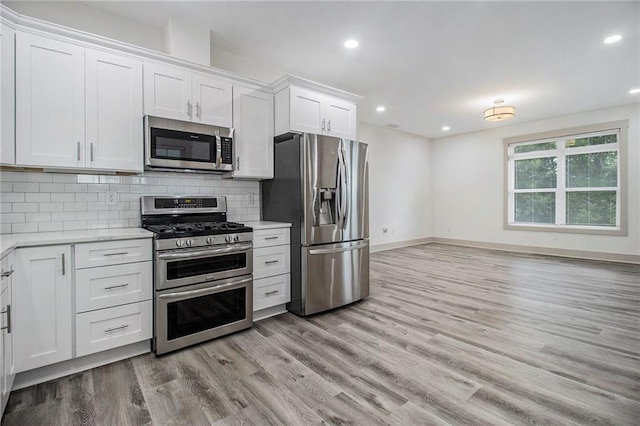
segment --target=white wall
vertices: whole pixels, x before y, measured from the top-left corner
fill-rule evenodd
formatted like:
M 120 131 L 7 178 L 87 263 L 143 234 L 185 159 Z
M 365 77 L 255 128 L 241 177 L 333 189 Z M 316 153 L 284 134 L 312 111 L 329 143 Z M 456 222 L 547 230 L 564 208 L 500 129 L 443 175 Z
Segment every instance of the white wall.
M 429 237 L 431 233 L 431 183 L 430 170 L 431 154 L 430 143 L 428 139 L 395 131 L 387 128 L 360 123 L 359 128 L 359 140 L 369 144 L 370 234 L 372 246 Z M 384 227 L 388 228 L 388 234 L 383 235 L 382 231 Z
M 432 140 L 431 170 L 432 194 L 431 202 L 433 219 L 431 234 L 435 237 L 551 248 L 638 255 L 640 251 L 640 211 L 639 202 L 640 164 L 639 131 L 640 109 L 638 104 L 624 106 L 507 127 Z M 502 139 L 506 137 L 619 120 L 629 119 L 628 144 L 628 236 L 602 236 L 544 232 L 503 230 L 504 186 L 504 156 Z

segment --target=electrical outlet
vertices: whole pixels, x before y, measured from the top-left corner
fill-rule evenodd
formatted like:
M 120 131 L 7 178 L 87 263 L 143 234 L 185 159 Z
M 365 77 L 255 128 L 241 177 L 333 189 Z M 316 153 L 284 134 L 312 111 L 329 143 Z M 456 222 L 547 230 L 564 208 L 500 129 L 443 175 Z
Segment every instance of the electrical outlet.
M 118 201 L 117 193 L 114 191 L 106 191 L 105 198 L 105 202 L 107 206 L 113 206 L 117 205 Z
M 388 232 L 388 227 L 387 229 L 386 227 L 382 229 L 382 233 L 385 234 L 389 233 Z
M 254 196 L 254 194 L 253 193 L 249 193 L 248 196 L 248 203 L 249 205 L 253 205 L 255 201 Z

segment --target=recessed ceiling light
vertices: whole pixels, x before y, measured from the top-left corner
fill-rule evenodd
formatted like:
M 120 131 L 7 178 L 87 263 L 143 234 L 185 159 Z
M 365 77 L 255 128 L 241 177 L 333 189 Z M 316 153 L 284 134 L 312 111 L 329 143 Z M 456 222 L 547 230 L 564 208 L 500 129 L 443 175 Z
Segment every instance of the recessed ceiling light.
M 635 88 L 631 90 L 630 89 L 629 94 L 635 94 L 640 93 L 640 88 Z
M 620 35 L 614 35 L 607 37 L 604 41 L 604 43 L 610 44 L 613 43 L 620 41 L 622 38 L 622 36 Z
M 379 112 L 383 112 L 387 109 L 383 106 L 378 106 L 377 108 L 376 106 L 376 111 Z
M 442 129 L 442 131 L 449 131 L 450 129 L 450 127 L 448 126 L 443 126 Z
M 352 40 L 349 40 L 345 41 L 344 45 L 346 48 L 353 49 L 359 46 L 359 42 L 356 40 L 350 39 Z

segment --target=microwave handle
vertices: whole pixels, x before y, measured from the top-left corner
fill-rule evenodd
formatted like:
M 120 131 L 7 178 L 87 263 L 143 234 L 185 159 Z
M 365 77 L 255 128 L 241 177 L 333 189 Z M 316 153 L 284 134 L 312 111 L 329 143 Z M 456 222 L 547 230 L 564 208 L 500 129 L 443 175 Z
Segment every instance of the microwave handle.
M 222 143 L 219 130 L 215 131 L 216 146 L 215 163 L 216 169 L 220 168 L 221 163 L 221 159 Z

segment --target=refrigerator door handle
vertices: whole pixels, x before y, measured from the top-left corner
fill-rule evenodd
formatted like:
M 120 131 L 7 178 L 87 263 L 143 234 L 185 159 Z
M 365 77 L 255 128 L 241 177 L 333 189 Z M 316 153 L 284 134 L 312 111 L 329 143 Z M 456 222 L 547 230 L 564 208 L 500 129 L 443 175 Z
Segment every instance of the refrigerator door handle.
M 339 159 L 339 179 L 340 193 L 338 198 L 339 202 L 340 226 L 343 230 L 346 226 L 346 217 L 348 209 L 347 205 L 348 201 L 347 191 L 348 185 L 347 175 L 346 154 L 344 147 L 344 139 L 340 140 L 338 159 Z
M 367 242 L 356 245 L 347 247 L 338 248 L 324 249 L 312 249 L 308 252 L 310 255 L 325 254 L 337 253 L 349 251 L 358 250 L 364 248 L 368 246 L 368 242 Z

